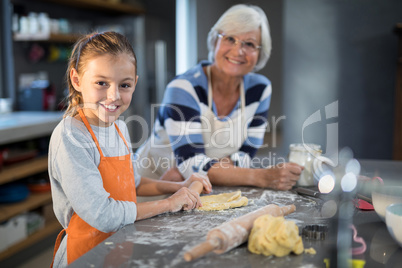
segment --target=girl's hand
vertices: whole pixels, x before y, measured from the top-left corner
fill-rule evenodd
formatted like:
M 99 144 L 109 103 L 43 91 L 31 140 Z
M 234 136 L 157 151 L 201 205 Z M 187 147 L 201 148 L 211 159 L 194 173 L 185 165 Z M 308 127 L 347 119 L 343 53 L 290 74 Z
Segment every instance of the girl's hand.
M 167 199 L 169 202 L 169 211 L 172 212 L 176 212 L 182 210 L 180 209 L 187 210 L 191 210 L 197 208 L 201 205 L 201 201 L 199 195 L 195 192 L 185 187 L 183 187 Z
M 200 181 L 203 185 L 203 189 L 202 193 L 205 194 L 207 194 L 211 192 L 212 190 L 212 186 L 210 182 L 208 177 L 200 174 L 198 173 L 193 173 L 191 177 L 181 183 L 182 187 L 186 187 L 188 188 L 191 184 L 192 182 L 196 181 Z

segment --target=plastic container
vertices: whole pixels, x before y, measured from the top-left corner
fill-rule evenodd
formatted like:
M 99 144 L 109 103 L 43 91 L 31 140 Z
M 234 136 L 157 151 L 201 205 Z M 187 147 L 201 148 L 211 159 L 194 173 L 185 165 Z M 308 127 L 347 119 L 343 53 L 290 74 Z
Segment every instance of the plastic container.
M 17 183 L 11 183 L 4 185 L 0 186 L 0 203 L 10 203 L 19 202 L 25 200 L 29 195 L 29 191 L 28 187 L 23 184 Z

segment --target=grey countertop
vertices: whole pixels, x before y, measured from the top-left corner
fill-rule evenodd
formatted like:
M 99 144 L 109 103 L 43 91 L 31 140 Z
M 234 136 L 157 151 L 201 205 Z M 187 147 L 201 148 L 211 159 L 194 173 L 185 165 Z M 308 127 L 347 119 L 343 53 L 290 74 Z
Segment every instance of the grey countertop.
M 247 187 L 214 187 L 213 194 L 232 191 L 240 189 L 243 195 L 249 198 L 249 204 L 245 207 L 221 211 L 210 212 L 194 211 L 171 213 L 164 214 L 126 226 L 73 263 L 68 267 L 216 267 L 325 267 L 324 258 L 331 258 L 330 250 L 334 240 L 334 231 L 330 229 L 326 240 L 313 240 L 303 237 L 304 248 L 312 247 L 318 252 L 314 255 L 308 254 L 296 255 L 292 254 L 281 258 L 253 254 L 248 251 L 246 243 L 221 255 L 210 253 L 199 259 L 189 263 L 184 261 L 183 254 L 194 246 L 204 241 L 209 230 L 227 221 L 231 220 L 269 204 L 276 204 L 280 206 L 292 204 L 296 204 L 296 211 L 285 218 L 296 222 L 300 230 L 305 226 L 311 224 L 319 224 L 329 225 L 330 221 L 322 207 L 328 199 L 322 199 L 299 195 L 294 191 L 288 191 L 284 192 Z M 362 211 L 354 208 L 353 215 L 353 223 L 356 227 L 358 235 L 366 241 L 367 249 L 363 254 L 354 256 L 352 258 L 365 261 L 365 268 L 372 267 L 396 267 L 402 262 L 402 250 L 390 236 L 385 225 L 374 211 Z M 361 160 L 363 175 L 372 176 L 382 176 L 385 181 L 395 179 L 402 172 L 402 162 Z
M 14 112 L 5 114 L 1 114 L 0 119 L 0 145 L 25 140 L 31 139 L 43 136 L 50 135 L 57 124 L 62 120 L 63 112 L 33 112 Z

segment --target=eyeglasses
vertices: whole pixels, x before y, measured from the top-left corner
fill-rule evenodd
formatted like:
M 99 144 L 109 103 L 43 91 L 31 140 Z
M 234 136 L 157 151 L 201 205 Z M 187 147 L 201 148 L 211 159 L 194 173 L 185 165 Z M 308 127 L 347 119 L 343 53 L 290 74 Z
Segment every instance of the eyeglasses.
M 230 35 L 218 34 L 218 38 L 222 38 L 222 43 L 227 46 L 233 47 L 237 45 L 239 43 L 241 44 L 241 48 L 247 53 L 251 53 L 256 51 L 260 49 L 262 47 L 258 45 L 257 46 L 256 42 L 250 41 L 243 41 L 236 38 Z

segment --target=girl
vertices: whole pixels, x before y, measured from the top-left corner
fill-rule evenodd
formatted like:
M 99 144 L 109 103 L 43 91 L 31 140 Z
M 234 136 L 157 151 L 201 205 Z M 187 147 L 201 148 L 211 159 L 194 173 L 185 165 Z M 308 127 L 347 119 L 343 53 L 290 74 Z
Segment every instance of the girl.
M 166 212 L 174 212 L 184 209 L 189 210 L 200 206 L 200 199 L 197 193 L 186 188 L 195 180 L 202 181 L 205 193 L 211 192 L 211 185 L 206 177 L 195 175 L 182 183 L 178 183 L 141 178 L 134 169 L 127 126 L 118 118 L 129 106 L 138 80 L 135 54 L 127 39 L 120 34 L 112 32 L 90 34 L 80 39 L 74 46 L 66 74 L 69 89 L 68 106 L 64 118 L 55 129 L 50 140 L 49 157 L 49 174 L 51 182 L 54 211 L 64 229 L 57 238 L 54 259 L 54 266 L 66 266 L 122 227 L 137 220 L 148 218 Z M 141 195 L 159 195 L 169 193 L 175 193 L 167 199 L 136 204 L 136 194 Z M 64 231 L 66 236 L 61 240 Z

